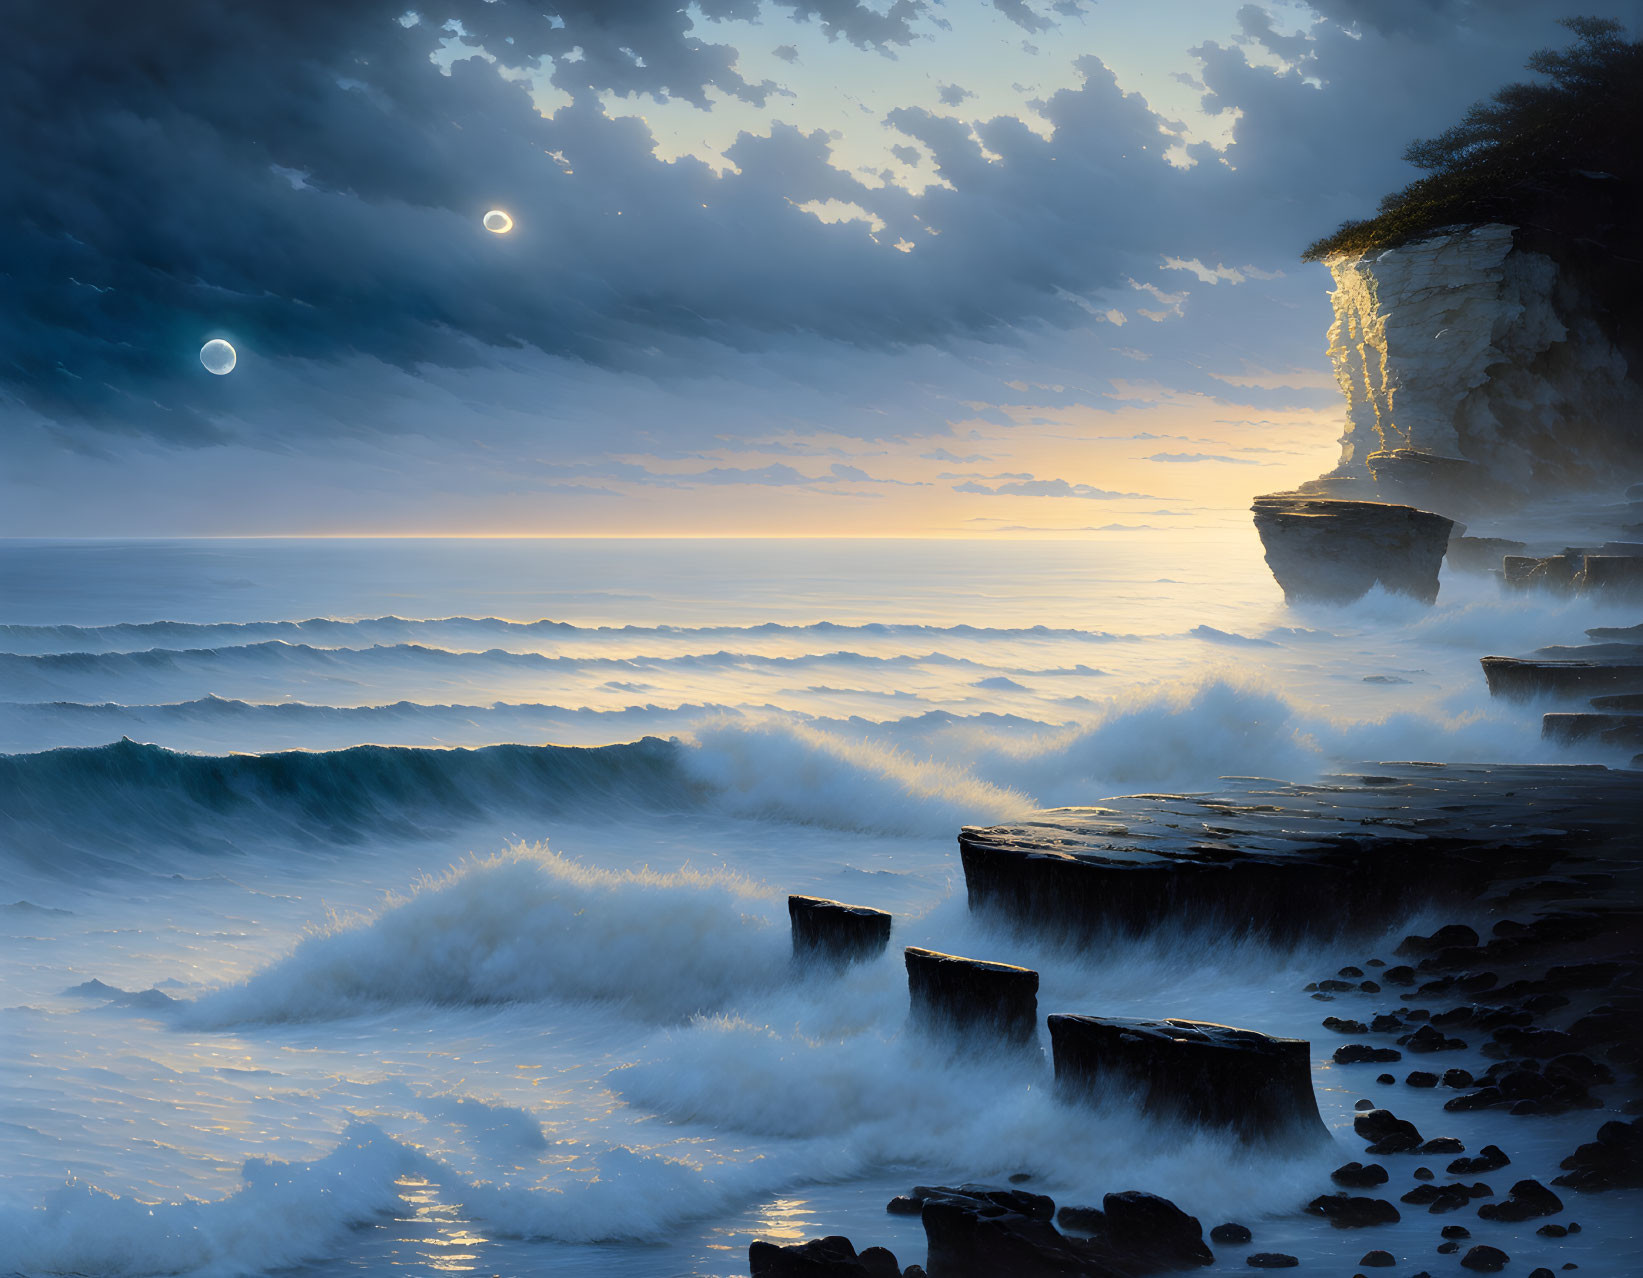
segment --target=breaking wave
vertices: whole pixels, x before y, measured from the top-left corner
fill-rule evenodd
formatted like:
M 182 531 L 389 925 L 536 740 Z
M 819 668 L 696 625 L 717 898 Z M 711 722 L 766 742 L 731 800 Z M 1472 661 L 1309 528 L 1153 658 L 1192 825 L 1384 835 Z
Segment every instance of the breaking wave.
M 304 938 L 290 955 L 241 984 L 206 995 L 188 1009 L 191 1024 L 217 1026 L 246 1022 L 327 1019 L 388 1006 L 595 1000 L 617 1003 L 648 1019 L 676 1022 L 780 978 L 789 944 L 785 930 L 771 926 L 775 898 L 731 874 L 605 869 L 568 860 L 540 845 L 517 845 L 504 854 L 470 862 L 393 900 L 371 917 L 344 919 Z

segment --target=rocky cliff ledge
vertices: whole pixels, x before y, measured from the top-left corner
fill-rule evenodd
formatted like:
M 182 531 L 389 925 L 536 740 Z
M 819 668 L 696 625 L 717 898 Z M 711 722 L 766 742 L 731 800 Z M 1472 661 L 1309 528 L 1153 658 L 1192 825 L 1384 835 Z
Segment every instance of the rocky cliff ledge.
M 1348 406 L 1340 463 L 1303 492 L 1404 502 L 1453 515 L 1497 510 L 1572 491 L 1606 488 L 1643 470 L 1643 390 L 1622 349 L 1624 325 L 1610 298 L 1586 280 L 1591 266 L 1562 264 L 1547 253 L 1524 247 L 1524 232 L 1497 223 L 1448 229 L 1391 249 L 1327 259 L 1336 287 L 1328 350 Z

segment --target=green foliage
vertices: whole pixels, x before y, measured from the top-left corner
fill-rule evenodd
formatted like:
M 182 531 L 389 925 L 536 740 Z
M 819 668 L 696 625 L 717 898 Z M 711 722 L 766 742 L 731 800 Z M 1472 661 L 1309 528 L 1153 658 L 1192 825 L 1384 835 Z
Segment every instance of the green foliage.
M 1586 173 L 1635 178 L 1643 151 L 1643 45 L 1626 40 L 1623 25 L 1613 20 L 1586 17 L 1561 20 L 1578 38 L 1568 49 L 1536 51 L 1526 64 L 1546 81 L 1510 84 L 1468 110 L 1462 121 L 1434 138 L 1414 141 L 1403 158 L 1428 174 L 1382 200 L 1377 217 L 1350 222 L 1309 246 L 1301 258 L 1311 262 L 1339 254 L 1356 254 L 1396 245 L 1441 227 L 1497 221 L 1520 224 Z

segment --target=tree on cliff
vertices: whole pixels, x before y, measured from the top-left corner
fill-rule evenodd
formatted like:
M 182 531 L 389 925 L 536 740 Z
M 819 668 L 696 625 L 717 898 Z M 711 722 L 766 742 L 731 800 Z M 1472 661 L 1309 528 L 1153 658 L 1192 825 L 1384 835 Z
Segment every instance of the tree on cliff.
M 1625 28 L 1617 21 L 1584 16 L 1560 21 L 1578 37 L 1567 49 L 1534 52 L 1526 67 L 1547 78 L 1543 82 L 1510 84 L 1470 108 L 1460 123 L 1433 138 L 1412 142 L 1403 159 L 1429 174 L 1383 199 L 1376 217 L 1347 223 L 1307 248 L 1302 260 L 1311 261 L 1392 246 L 1439 227 L 1497 221 L 1521 226 L 1541 224 L 1566 233 L 1570 207 L 1583 201 L 1614 202 L 1616 212 L 1635 211 L 1643 168 L 1643 43 L 1626 40 Z M 1586 188 L 1619 184 L 1616 192 L 1590 192 Z

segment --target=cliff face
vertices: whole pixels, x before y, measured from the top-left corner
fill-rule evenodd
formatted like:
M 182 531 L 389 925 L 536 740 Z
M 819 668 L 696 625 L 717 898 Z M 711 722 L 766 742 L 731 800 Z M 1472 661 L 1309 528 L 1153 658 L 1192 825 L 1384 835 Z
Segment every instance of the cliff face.
M 1577 271 L 1515 243 L 1514 227 L 1494 224 L 1442 233 L 1380 253 L 1330 259 L 1335 316 L 1328 347 L 1348 407 L 1340 463 L 1306 491 L 1413 503 L 1452 513 L 1480 502 L 1497 508 L 1573 490 L 1608 487 L 1643 473 L 1643 389 L 1612 337 L 1617 319 Z

